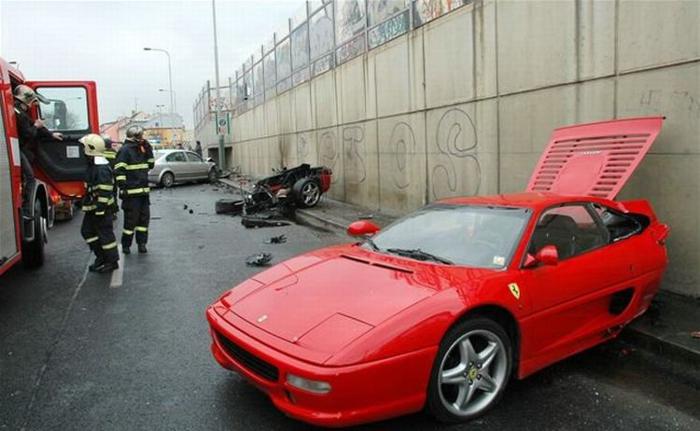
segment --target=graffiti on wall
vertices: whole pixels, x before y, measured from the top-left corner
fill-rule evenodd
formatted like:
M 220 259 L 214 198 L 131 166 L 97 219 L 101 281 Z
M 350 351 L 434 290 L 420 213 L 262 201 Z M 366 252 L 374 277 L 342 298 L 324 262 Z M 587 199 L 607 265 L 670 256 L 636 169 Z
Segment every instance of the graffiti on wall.
M 326 130 L 319 137 L 319 154 L 320 164 L 330 168 L 335 173 L 332 177 L 331 183 L 335 184 L 338 180 L 339 175 L 335 175 L 337 162 L 339 157 L 339 152 L 337 146 L 337 141 L 335 132 L 332 130 Z
M 463 182 L 469 185 L 459 194 L 470 195 L 478 194 L 481 183 L 481 169 L 477 151 L 478 140 L 475 125 L 470 116 L 464 111 L 458 108 L 453 108 L 446 111 L 440 119 L 437 125 L 435 140 L 438 152 L 435 163 L 432 168 L 431 187 L 433 199 L 458 194 L 458 180 L 461 176 Z M 458 175 L 458 165 L 462 175 Z M 470 166 L 465 170 L 463 166 Z
M 301 134 L 297 135 L 297 159 L 298 163 L 309 162 L 309 157 L 310 153 L 309 142 L 307 137 Z
M 350 126 L 343 129 L 343 136 L 342 134 L 344 157 L 343 163 L 345 180 L 347 184 L 357 185 L 363 183 L 366 179 L 367 174 L 365 162 L 363 155 L 365 151 L 365 131 L 363 126 Z
M 397 189 L 402 190 L 407 189 L 411 184 L 411 178 L 408 166 L 409 158 L 413 156 L 417 151 L 415 134 L 410 124 L 403 122 L 399 122 L 393 128 L 390 139 L 391 153 L 393 157 L 391 171 L 393 184 Z

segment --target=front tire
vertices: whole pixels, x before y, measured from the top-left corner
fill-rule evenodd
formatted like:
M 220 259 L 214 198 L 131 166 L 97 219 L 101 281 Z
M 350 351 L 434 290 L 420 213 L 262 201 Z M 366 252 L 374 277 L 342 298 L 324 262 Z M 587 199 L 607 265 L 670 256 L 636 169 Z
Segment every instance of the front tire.
M 484 317 L 476 317 L 459 323 L 450 330 L 442 341 L 434 362 L 428 389 L 427 408 L 438 420 L 450 423 L 466 422 L 482 415 L 499 402 L 504 392 L 510 377 L 513 366 L 512 344 L 508 335 L 500 325 L 492 320 Z
M 161 180 L 161 186 L 165 188 L 169 188 L 173 186 L 174 185 L 175 179 L 174 175 L 170 172 L 167 172 L 162 175 Z
M 42 210 L 41 202 L 37 199 L 34 203 L 34 240 L 23 243 L 22 256 L 23 265 L 29 269 L 33 269 L 41 267 L 44 262 L 44 246 L 47 236 L 47 222 Z

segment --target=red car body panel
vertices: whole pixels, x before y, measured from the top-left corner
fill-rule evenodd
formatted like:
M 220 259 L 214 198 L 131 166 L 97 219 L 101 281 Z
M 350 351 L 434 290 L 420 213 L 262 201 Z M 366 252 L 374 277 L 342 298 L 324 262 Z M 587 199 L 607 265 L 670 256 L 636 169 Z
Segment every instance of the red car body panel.
M 330 247 L 300 255 L 258 274 L 223 295 L 206 310 L 212 333 L 212 354 L 223 367 L 237 371 L 266 392 L 278 408 L 290 416 L 319 426 L 346 426 L 418 411 L 424 406 L 431 371 L 440 342 L 451 327 L 471 312 L 496 310 L 509 316 L 515 324 L 514 349 L 517 353 L 515 373 L 519 379 L 557 361 L 616 336 L 624 325 L 646 310 L 658 289 L 668 260 L 664 244 L 669 228 L 658 221 L 647 201 L 617 202 L 600 197 L 528 192 L 516 194 L 445 199 L 439 203 L 446 205 L 500 206 L 527 208 L 531 213 L 511 260 L 504 269 L 481 269 L 414 260 L 375 251 L 353 244 Z M 550 266 L 526 267 L 529 243 L 541 214 L 553 207 L 584 202 L 598 205 L 645 220 L 646 228 L 633 236 L 594 248 Z M 288 384 L 287 373 L 331 384 L 331 391 L 325 395 L 315 394 Z M 260 361 L 279 373 L 267 378 L 259 372 Z M 617 297 L 625 297 L 625 307 L 614 313 L 611 308 Z M 518 287 L 517 296 L 510 287 L 513 283 Z
M 552 135 L 550 141 L 537 165 L 526 190 L 537 192 L 550 192 L 568 195 L 591 196 L 613 199 L 629 178 L 651 146 L 660 131 L 664 117 L 643 117 L 570 126 L 556 129 Z

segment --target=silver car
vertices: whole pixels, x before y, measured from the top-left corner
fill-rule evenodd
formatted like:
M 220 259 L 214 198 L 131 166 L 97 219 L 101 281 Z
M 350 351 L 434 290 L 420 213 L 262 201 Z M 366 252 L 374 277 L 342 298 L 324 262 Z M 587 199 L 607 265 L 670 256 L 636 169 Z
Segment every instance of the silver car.
M 177 183 L 202 180 L 207 180 L 211 182 L 216 181 L 217 177 L 216 168 L 213 162 L 204 160 L 196 153 L 184 150 L 175 149 L 171 150 L 158 150 L 154 151 L 155 167 L 148 172 L 149 182 L 160 185 L 167 188 Z

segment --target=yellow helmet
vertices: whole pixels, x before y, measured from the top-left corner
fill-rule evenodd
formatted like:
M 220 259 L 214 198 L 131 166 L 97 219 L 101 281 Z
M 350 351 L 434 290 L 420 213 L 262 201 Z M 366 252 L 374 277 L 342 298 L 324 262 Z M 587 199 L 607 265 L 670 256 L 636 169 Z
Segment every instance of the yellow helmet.
M 84 147 L 84 153 L 88 156 L 103 156 L 105 149 L 105 143 L 103 139 L 100 135 L 94 134 L 88 134 L 79 139 L 79 141 Z

